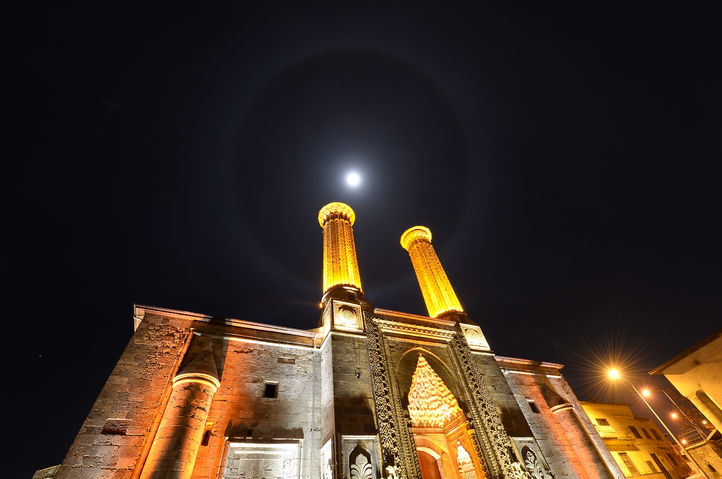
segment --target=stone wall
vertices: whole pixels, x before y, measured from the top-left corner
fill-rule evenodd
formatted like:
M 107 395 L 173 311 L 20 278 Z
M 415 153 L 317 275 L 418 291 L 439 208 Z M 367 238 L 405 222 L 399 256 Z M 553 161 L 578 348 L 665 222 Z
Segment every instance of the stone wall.
M 280 440 L 296 441 L 300 445 L 301 457 L 300 477 L 312 477 L 310 466 L 313 461 L 312 452 L 320 449 L 317 427 L 320 421 L 320 393 L 315 386 L 318 382 L 318 366 L 319 356 L 317 350 L 296 348 L 281 344 L 262 344 L 233 340 L 216 340 L 216 349 L 224 348 L 220 388 L 215 394 L 207 420 L 210 425 L 207 445 L 201 446 L 192 477 L 200 479 L 215 478 L 220 468 L 224 466 L 224 459 L 228 445 L 226 439 L 232 442 L 268 443 Z M 275 387 L 275 397 L 265 397 L 268 384 Z
M 240 442 L 260 444 L 284 440 L 299 451 L 297 474 L 284 477 L 318 478 L 322 419 L 321 408 L 321 355 L 313 333 L 229 320 L 220 320 L 200 315 L 149 308 L 144 311 L 136 331 L 91 410 L 55 477 L 63 479 L 119 478 L 138 478 L 171 393 L 171 384 L 192 336 L 210 337 L 221 384 L 212 401 L 206 422 L 202 441 L 193 472 L 192 478 L 215 478 L 223 469 L 230 446 Z M 275 385 L 274 397 L 268 397 L 266 384 Z
M 190 337 L 190 321 L 174 320 L 155 315 L 150 315 L 140 324 L 94 404 L 61 465 L 56 477 L 60 479 L 129 479 L 147 445 L 148 433 L 158 420 L 170 390 L 170 383 Z

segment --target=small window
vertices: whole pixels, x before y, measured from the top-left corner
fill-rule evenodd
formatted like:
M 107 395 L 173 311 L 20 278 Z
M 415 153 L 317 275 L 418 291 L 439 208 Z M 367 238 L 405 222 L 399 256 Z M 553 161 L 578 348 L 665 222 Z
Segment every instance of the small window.
M 595 418 L 595 421 L 596 419 L 598 425 L 603 426 L 608 426 L 610 425 L 608 421 L 606 419 L 602 418 Z
M 642 437 L 638 430 L 633 426 L 628 426 L 629 429 L 636 438 L 642 439 Z
M 650 429 L 650 430 L 652 434 L 656 440 L 662 440 L 661 438 L 655 429 Z
M 213 424 L 212 422 L 210 423 L 206 423 L 205 429 L 201 442 L 201 446 L 208 446 L 210 440 Z
M 619 455 L 625 465 L 628 469 L 631 475 L 637 475 L 640 473 L 639 472 L 635 465 L 630 458 L 627 453 L 621 452 L 620 451 Z
M 203 435 L 201 443 L 201 446 L 208 446 L 210 439 L 211 434 L 211 430 L 206 430 Z
M 711 473 L 712 472 L 717 472 L 717 471 L 712 465 L 708 463 L 707 466 Z
M 268 398 L 275 398 L 277 397 L 278 389 L 278 385 L 279 384 L 275 383 L 266 382 L 265 385 L 263 397 Z
M 540 411 L 538 407 L 534 401 L 528 401 L 529 406 L 532 412 L 537 414 L 541 412 Z
M 652 461 L 647 460 L 645 462 L 649 469 L 651 473 L 655 473 L 659 472 L 655 467 Z
M 645 428 L 640 428 L 644 436 L 648 439 L 652 439 L 648 432 Z
M 666 455 L 668 459 L 674 466 L 678 466 L 679 464 L 678 460 L 672 454 L 668 453 L 666 453 Z

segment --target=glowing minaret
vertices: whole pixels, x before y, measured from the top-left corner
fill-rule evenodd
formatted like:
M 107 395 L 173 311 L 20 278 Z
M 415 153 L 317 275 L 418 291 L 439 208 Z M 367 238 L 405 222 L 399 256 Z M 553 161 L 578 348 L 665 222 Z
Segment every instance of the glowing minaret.
M 413 266 L 430 316 L 437 317 L 450 313 L 464 314 L 463 309 L 453 289 L 443 268 L 431 243 L 432 236 L 430 230 L 423 226 L 414 226 L 403 233 L 400 241 L 402 247 L 408 251 Z
M 362 290 L 352 226 L 355 220 L 355 213 L 348 205 L 338 202 L 326 204 L 319 212 L 318 219 L 323 231 L 323 287 L 322 291 L 325 296 L 333 288 L 341 286 L 348 288 L 353 288 L 362 293 Z

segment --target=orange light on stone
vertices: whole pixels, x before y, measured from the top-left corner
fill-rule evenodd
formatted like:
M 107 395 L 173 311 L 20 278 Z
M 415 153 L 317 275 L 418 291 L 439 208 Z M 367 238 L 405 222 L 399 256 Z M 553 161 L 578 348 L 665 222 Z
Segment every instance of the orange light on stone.
M 442 428 L 458 417 L 462 415 L 462 411 L 452 393 L 428 363 L 423 355 L 419 355 L 416 369 L 413 375 L 408 397 L 409 405 L 409 414 L 413 427 L 432 428 Z
M 322 289 L 323 295 L 335 286 L 350 286 L 362 291 L 361 282 L 357 259 L 352 226 L 355 220 L 355 214 L 351 207 L 343 203 L 335 202 L 326 205 L 319 211 L 318 218 L 319 223 L 323 229 L 323 284 Z
M 220 384 L 219 380 L 211 375 L 200 373 L 178 374 L 173 381 L 173 389 L 170 398 L 140 477 L 140 479 L 172 478 L 177 479 L 190 479 L 205 429 L 206 421 L 213 397 Z
M 417 277 L 428 312 L 430 317 L 438 317 L 445 313 L 454 312 L 463 313 L 463 309 L 454 291 L 431 243 L 432 236 L 430 230 L 423 226 L 414 226 L 403 233 L 400 240 L 402 247 L 408 252 Z

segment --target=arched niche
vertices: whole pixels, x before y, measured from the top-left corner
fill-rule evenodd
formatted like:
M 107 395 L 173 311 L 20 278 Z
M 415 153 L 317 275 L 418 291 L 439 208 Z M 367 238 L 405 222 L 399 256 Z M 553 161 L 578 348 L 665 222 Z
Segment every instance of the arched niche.
M 350 479 L 376 479 L 374 467 L 371 454 L 359 444 L 351 452 L 348 459 L 349 469 L 349 475 Z
M 445 360 L 439 357 L 433 350 L 422 347 L 414 347 L 404 352 L 396 363 L 397 381 L 401 395 L 401 401 L 404 409 L 408 409 L 408 394 L 410 389 L 412 377 L 415 371 L 419 355 L 423 355 L 431 367 L 439 376 L 452 393 L 459 403 L 462 409 L 466 412 L 466 398 L 460 385 L 459 380 Z

